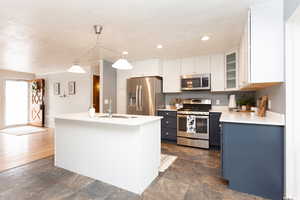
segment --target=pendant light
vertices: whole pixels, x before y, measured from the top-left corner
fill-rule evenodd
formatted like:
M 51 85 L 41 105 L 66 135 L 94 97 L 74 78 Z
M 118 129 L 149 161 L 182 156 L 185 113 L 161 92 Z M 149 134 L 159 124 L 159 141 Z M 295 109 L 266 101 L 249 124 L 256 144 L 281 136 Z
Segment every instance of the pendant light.
M 126 59 L 122 58 L 118 59 L 115 63 L 113 63 L 112 67 L 120 70 L 129 70 L 133 68 L 133 67 Z
M 114 63 L 113 63 L 112 67 L 117 69 L 124 70 L 128 70 L 133 68 L 133 66 L 123 57 L 119 59 Z M 82 55 L 81 57 L 82 57 L 99 46 L 98 45 L 99 38 L 102 32 L 103 28 L 103 26 L 101 25 L 94 25 L 94 31 L 97 37 L 96 40 L 96 44 Z M 86 73 L 86 72 L 79 64 L 79 62 L 75 62 L 67 71 L 73 73 Z M 100 46 L 99 47 L 104 49 L 110 51 L 114 53 L 118 53 L 119 55 L 119 52 Z M 123 56 L 128 54 L 128 52 L 123 52 Z M 77 60 L 79 60 L 78 58 Z
M 82 74 L 87 72 L 78 64 L 73 64 L 67 71 L 71 73 L 77 73 Z
M 95 45 L 81 56 L 82 57 L 88 53 L 92 50 L 97 47 L 98 43 L 99 37 L 103 29 L 103 26 L 99 25 L 94 25 L 94 31 L 97 36 L 96 43 Z M 81 73 L 86 73 L 86 72 L 78 63 L 80 62 L 75 62 L 67 71 L 71 73 L 78 73 L 83 74 Z

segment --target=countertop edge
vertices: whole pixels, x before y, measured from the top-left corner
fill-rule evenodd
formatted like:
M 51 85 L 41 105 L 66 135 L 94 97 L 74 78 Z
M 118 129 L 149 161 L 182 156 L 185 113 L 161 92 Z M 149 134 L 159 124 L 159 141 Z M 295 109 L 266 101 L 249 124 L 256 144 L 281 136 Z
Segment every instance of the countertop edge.
M 142 125 L 156 121 L 158 121 L 162 119 L 164 117 L 157 116 L 149 117 L 152 119 L 137 119 L 142 121 L 135 122 L 131 121 L 131 122 L 126 121 L 128 122 L 112 121 L 98 120 L 91 118 L 80 118 L 65 116 L 59 115 L 54 118 L 55 122 L 57 120 L 63 120 L 74 121 L 91 123 L 102 124 L 120 125 L 123 126 L 138 126 Z M 133 119 L 128 119 L 131 120 L 135 120 Z M 77 114 L 79 113 L 74 113 Z
M 272 122 L 267 122 L 251 121 L 242 121 L 228 120 L 224 119 L 226 120 L 223 119 L 222 121 L 220 118 L 220 122 L 223 123 L 230 123 L 245 124 L 260 125 L 276 126 L 284 126 L 286 125 L 282 123 Z
M 281 126 L 285 126 L 285 118 L 283 114 L 272 112 L 268 111 L 266 117 L 251 116 L 251 114 L 249 113 L 229 112 L 225 112 L 221 115 L 220 122 L 231 123 L 238 123 L 249 124 L 266 125 Z

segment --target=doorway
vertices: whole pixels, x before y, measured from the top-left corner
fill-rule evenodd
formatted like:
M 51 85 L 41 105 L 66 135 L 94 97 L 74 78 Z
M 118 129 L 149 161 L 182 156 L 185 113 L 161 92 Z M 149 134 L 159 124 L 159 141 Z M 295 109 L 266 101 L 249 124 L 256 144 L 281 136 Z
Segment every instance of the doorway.
M 27 81 L 11 80 L 6 80 L 5 83 L 5 126 L 9 126 L 22 125 L 28 124 L 29 116 L 29 84 Z
M 100 111 L 100 76 L 97 75 L 93 75 L 93 107 L 94 107 L 96 112 L 99 113 Z

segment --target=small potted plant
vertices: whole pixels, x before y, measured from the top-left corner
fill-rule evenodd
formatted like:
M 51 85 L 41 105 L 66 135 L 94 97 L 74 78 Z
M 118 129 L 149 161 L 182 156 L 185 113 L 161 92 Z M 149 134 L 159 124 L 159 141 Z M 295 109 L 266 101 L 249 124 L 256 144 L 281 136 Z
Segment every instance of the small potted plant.
M 241 108 L 244 111 L 248 111 L 252 108 L 250 107 L 254 107 L 256 103 L 255 100 L 255 98 L 253 97 L 242 97 L 238 99 L 237 103 Z

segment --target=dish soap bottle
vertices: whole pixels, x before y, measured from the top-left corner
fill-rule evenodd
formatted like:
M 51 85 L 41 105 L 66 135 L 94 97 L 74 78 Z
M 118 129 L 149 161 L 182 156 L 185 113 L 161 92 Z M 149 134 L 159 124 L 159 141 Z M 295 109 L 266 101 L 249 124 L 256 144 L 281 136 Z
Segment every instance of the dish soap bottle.
M 92 118 L 95 116 L 95 108 L 92 106 L 91 106 L 88 111 L 89 117 Z

